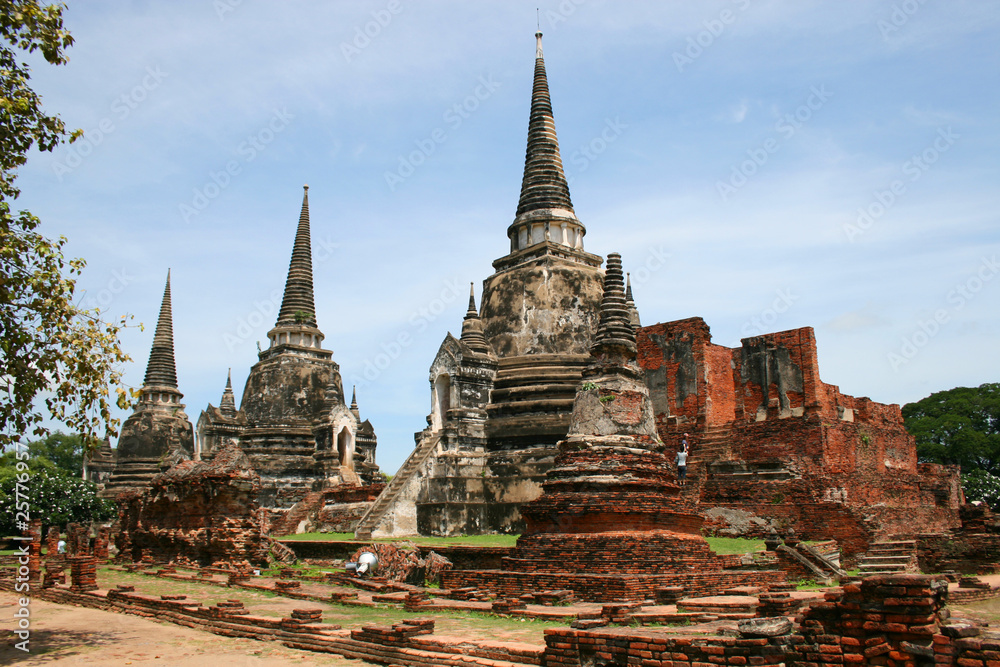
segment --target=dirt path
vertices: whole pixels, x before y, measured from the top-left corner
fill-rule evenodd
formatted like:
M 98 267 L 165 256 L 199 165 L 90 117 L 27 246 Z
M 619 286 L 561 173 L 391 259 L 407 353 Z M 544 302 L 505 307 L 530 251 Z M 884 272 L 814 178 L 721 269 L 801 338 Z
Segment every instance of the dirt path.
M 165 667 L 232 667 L 239 666 L 268 667 L 282 665 L 320 665 L 338 667 L 360 667 L 366 663 L 341 657 L 286 648 L 277 643 L 223 637 L 167 623 L 160 623 L 135 616 L 33 600 L 30 647 L 28 655 L 12 646 L 17 639 L 11 634 L 14 626 L 15 595 L 0 590 L 0 624 L 3 640 L 0 650 L 0 665 L 102 665 L 106 667 L 119 667 L 127 665 L 161 665 Z

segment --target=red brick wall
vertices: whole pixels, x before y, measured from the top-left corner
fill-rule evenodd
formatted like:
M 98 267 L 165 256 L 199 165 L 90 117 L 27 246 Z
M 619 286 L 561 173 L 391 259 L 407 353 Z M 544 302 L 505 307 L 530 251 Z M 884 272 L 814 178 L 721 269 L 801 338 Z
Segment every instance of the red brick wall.
M 658 425 L 666 425 L 668 416 L 692 423 L 705 418 L 706 391 L 704 379 L 705 349 L 710 343 L 711 337 L 708 325 L 699 317 L 639 328 L 637 332 L 638 362 L 648 375 L 654 375 L 666 388 L 670 403 L 658 405 L 654 395 L 654 405 Z M 687 395 L 687 389 L 693 385 L 695 391 Z M 694 367 L 688 365 L 693 361 Z
M 731 366 L 733 355 L 732 349 L 713 344 L 707 344 L 705 349 L 704 356 L 706 367 L 704 373 L 706 388 L 706 425 L 710 426 L 731 423 L 736 417 L 736 394 L 735 387 L 732 381 Z

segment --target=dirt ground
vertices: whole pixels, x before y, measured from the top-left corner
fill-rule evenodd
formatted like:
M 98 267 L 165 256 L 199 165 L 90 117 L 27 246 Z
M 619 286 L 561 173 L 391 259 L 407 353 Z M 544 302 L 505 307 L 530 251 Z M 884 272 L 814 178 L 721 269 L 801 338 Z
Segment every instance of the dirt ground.
M 223 637 L 167 623 L 160 623 L 135 616 L 51 603 L 36 599 L 31 602 L 31 624 L 30 653 L 25 653 L 12 646 L 18 639 L 12 634 L 16 596 L 0 590 L 0 623 L 3 639 L 0 649 L 0 665 L 102 665 L 106 667 L 119 667 L 127 665 L 158 665 L 174 667 L 234 667 L 238 666 L 267 667 L 282 665 L 320 665 L 338 667 L 360 667 L 366 663 L 341 657 L 286 648 L 277 643 Z

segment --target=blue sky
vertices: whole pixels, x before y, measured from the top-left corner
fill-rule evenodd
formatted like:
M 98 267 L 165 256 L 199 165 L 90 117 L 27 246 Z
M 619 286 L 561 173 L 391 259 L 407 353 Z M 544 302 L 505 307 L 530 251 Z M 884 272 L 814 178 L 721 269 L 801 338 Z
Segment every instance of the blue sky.
M 846 393 L 900 405 L 952 387 L 999 381 L 1000 217 L 1000 10 L 996 3 L 918 0 L 838 3 L 742 0 L 613 3 L 594 0 L 478 2 L 280 2 L 205 0 L 169 2 L 71 2 L 65 20 L 76 40 L 67 67 L 34 66 L 33 81 L 47 108 L 86 133 L 82 141 L 33 158 L 21 171 L 22 205 L 41 217 L 46 234 L 68 237 L 68 255 L 86 257 L 84 303 L 103 307 L 110 318 L 129 312 L 147 328 L 127 331 L 122 341 L 134 360 L 126 379 L 137 387 L 142 381 L 167 268 L 171 268 L 178 381 L 193 423 L 209 401 L 217 405 L 230 367 L 237 396 L 277 314 L 305 183 L 309 183 L 318 323 L 348 385 L 357 384 L 361 411 L 377 428 L 382 469 L 392 473 L 407 456 L 430 408 L 427 368 L 447 331 L 459 334 L 470 281 L 478 294 L 494 260 L 506 253 L 523 170 L 538 7 L 555 118 L 576 212 L 587 228 L 586 250 L 622 253 L 644 324 L 701 315 L 719 344 L 736 347 L 744 336 L 811 325 L 817 332 L 821 377 Z

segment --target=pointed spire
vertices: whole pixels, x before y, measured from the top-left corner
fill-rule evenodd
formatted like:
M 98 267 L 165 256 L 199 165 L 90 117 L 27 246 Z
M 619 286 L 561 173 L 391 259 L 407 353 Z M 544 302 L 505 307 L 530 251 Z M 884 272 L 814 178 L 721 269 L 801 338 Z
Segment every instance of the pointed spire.
M 520 196 L 515 218 L 506 231 L 510 242 L 510 258 L 515 264 L 522 260 L 522 251 L 534 246 L 546 255 L 550 253 L 551 244 L 565 248 L 557 253 L 565 259 L 596 266 L 597 257 L 584 252 L 583 241 L 586 230 L 574 212 L 568 185 L 560 155 L 546 73 L 542 48 L 542 32 L 536 32 L 536 58 L 525 162 Z
M 351 412 L 355 417 L 360 423 L 360 415 L 356 397 L 356 386 L 352 386 L 352 400 L 350 408 Z
M 170 282 L 170 273 L 169 268 L 160 311 L 144 381 L 144 387 L 165 387 L 177 389 L 176 365 L 175 361 L 173 339 Z
M 308 184 L 304 188 L 303 201 L 281 307 L 278 316 L 276 326 L 297 324 L 316 327 L 314 296 L 308 200 Z
M 234 416 L 237 412 L 235 404 L 235 400 L 231 382 L 231 370 L 230 368 L 227 377 L 227 383 L 220 402 L 220 411 L 227 416 Z
M 633 298 L 630 279 L 630 273 L 626 273 L 626 290 L 625 294 L 626 304 L 629 309 L 630 323 L 634 329 L 638 329 L 641 325 L 638 311 Z
M 474 288 L 474 283 L 470 283 L 470 297 L 468 310 L 463 322 L 461 340 L 470 348 L 474 351 L 482 353 L 490 353 L 491 349 L 485 337 L 481 320 L 475 303 Z
M 542 48 L 542 32 L 537 32 L 536 60 L 529 125 L 528 140 L 522 186 L 517 212 L 518 216 L 538 209 L 559 209 L 574 213 L 568 186 L 561 160 L 549 92 Z
M 608 253 L 603 297 L 601 305 L 599 326 L 590 353 L 595 356 L 611 353 L 623 354 L 627 359 L 635 359 L 637 348 L 635 333 L 629 319 L 629 311 L 626 303 L 621 258 L 619 253 Z

